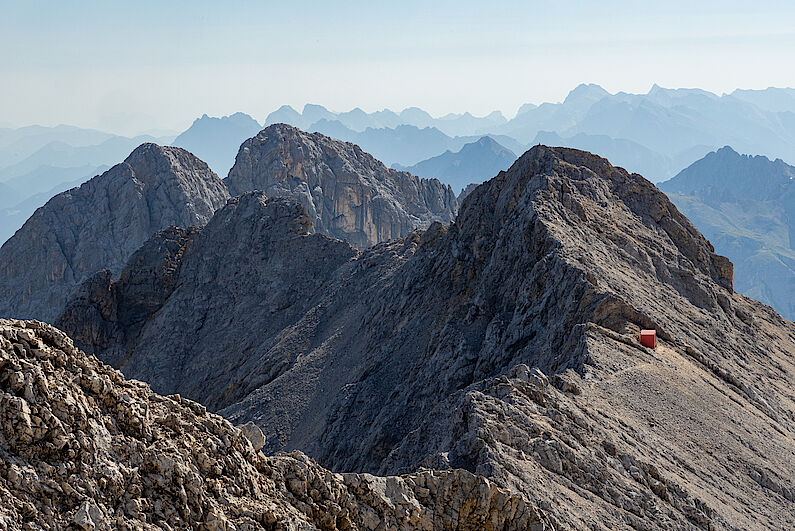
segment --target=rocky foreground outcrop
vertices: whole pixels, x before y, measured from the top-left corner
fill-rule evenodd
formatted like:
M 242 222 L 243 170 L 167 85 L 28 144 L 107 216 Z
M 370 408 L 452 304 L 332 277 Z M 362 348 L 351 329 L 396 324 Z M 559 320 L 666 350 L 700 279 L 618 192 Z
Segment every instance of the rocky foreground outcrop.
M 133 252 L 156 232 L 172 225 L 187 227 L 206 223 L 217 208 L 223 206 L 229 196 L 223 183 L 202 161 L 183 149 L 144 143 L 134 150 L 123 162 L 80 186 L 57 195 L 36 211 L 20 230 L 0 248 L 0 317 L 31 318 L 52 321 L 59 315 L 72 290 L 90 275 L 105 268 L 117 275 Z
M 362 249 L 379 242 L 404 236 L 416 228 L 425 228 L 436 220 L 446 224 L 453 220 L 457 209 L 456 197 L 451 188 L 434 179 L 421 179 L 408 173 L 390 169 L 354 144 L 333 139 L 318 133 L 307 133 L 286 124 L 273 124 L 242 144 L 233 167 L 225 181 L 232 196 L 255 190 L 262 190 L 270 197 L 292 197 L 300 202 L 313 224 L 312 231 L 348 241 L 355 247 Z
M 125 380 L 119 372 L 78 351 L 61 331 L 36 321 L 0 321 L 0 529 L 91 530 L 134 529 L 282 530 L 387 529 L 414 530 L 545 529 L 553 524 L 537 509 L 526 505 L 521 497 L 494 486 L 489 480 L 464 471 L 427 471 L 400 477 L 330 473 L 299 452 L 266 457 L 251 444 L 258 430 L 246 425 L 242 431 L 197 403 L 177 396 L 163 396 L 153 393 L 145 383 Z
M 343 243 L 309 232 L 307 216 L 296 202 L 251 192 L 229 203 L 203 230 L 188 236 L 183 251 L 150 252 L 152 260 L 131 261 L 122 277 L 95 279 L 101 289 L 85 289 L 58 321 L 76 340 L 132 377 L 150 381 L 157 391 L 187 395 L 238 423 L 253 421 L 265 432 L 265 450 L 301 449 L 332 471 L 386 473 L 465 469 L 525 498 L 562 528 L 784 529 L 795 525 L 795 328 L 766 306 L 732 292 L 732 267 L 653 184 L 584 151 L 537 146 L 520 158 L 511 168 L 469 193 L 453 225 L 432 224 L 428 229 L 358 252 Z M 152 299 L 139 292 L 131 301 L 158 300 L 130 325 L 117 315 L 137 286 L 152 286 Z M 639 329 L 656 328 L 660 344 L 653 351 L 638 344 Z

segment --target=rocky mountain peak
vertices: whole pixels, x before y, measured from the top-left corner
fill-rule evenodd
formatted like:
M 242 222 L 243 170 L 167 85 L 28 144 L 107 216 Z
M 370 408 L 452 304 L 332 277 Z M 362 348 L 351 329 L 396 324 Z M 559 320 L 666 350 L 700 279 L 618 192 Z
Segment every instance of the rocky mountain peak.
M 159 146 L 147 143 L 136 148 L 126 160 L 80 186 L 57 195 L 36 211 L 20 230 L 0 248 L 0 316 L 35 317 L 52 320 L 61 312 L 68 296 L 77 285 L 89 276 L 104 268 L 118 273 L 132 253 L 152 234 L 171 225 L 186 227 L 205 224 L 217 208 L 223 205 L 229 197 L 223 182 L 199 159 L 181 148 Z
M 314 231 L 349 241 L 360 249 L 385 240 L 403 236 L 416 228 L 424 228 L 434 221 L 451 222 L 457 208 L 457 202 L 451 189 L 434 180 L 420 179 L 407 173 L 390 169 L 355 145 L 333 139 L 317 133 L 307 133 L 287 124 L 273 124 L 241 145 L 236 161 L 225 181 L 233 196 L 252 190 L 262 190 L 270 197 L 293 197 L 301 203 L 312 221 Z
M 520 190 L 547 190 L 536 197 L 535 209 L 553 208 L 560 211 L 561 205 L 578 210 L 574 219 L 567 219 L 569 223 L 595 226 L 600 222 L 587 214 L 588 207 L 597 212 L 605 209 L 611 200 L 621 204 L 638 224 L 636 228 L 627 223 L 620 225 L 625 232 L 632 233 L 639 227 L 653 227 L 671 243 L 703 273 L 720 285 L 732 289 L 732 265 L 727 259 L 714 253 L 714 248 L 654 185 L 642 177 L 611 165 L 607 159 L 576 149 L 538 145 L 532 148 L 516 161 L 509 171 L 496 177 L 480 194 L 498 187 L 500 194 L 487 203 L 495 216 L 500 217 L 500 223 L 506 223 L 514 214 L 515 203 L 503 198 L 516 196 Z M 463 202 L 459 219 L 477 219 L 489 213 L 467 214 L 467 200 L 477 204 L 478 189 Z M 575 191 L 580 199 L 569 205 L 565 204 Z M 553 190 L 563 195 L 558 196 L 549 194 Z
M 223 183 L 212 170 L 207 163 L 183 148 L 170 146 L 162 146 L 152 143 L 144 143 L 130 153 L 123 163 L 129 167 L 133 178 L 144 185 L 154 188 L 162 187 L 169 188 L 178 186 L 190 195 L 196 194 L 201 196 L 206 193 L 209 185 L 209 193 L 225 197 Z M 199 225 L 206 223 L 218 206 L 216 200 L 211 207 L 207 207 L 202 203 L 188 203 L 183 207 L 187 209 L 198 208 Z M 173 205 L 178 209 L 183 205 Z

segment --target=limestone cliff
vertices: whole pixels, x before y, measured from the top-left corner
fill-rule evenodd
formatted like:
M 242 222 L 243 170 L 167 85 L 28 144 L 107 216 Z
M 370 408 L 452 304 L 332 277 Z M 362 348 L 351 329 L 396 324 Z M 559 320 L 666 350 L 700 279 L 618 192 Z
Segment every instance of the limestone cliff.
M 312 231 L 348 241 L 355 247 L 362 249 L 379 242 L 404 236 L 416 228 L 424 228 L 434 221 L 449 223 L 455 215 L 457 203 L 453 190 L 434 179 L 421 179 L 408 173 L 390 169 L 354 144 L 333 139 L 317 133 L 307 133 L 286 124 L 276 124 L 268 127 L 241 145 L 234 165 L 225 181 L 232 196 L 259 189 L 269 196 L 293 197 L 301 203 L 313 224 Z

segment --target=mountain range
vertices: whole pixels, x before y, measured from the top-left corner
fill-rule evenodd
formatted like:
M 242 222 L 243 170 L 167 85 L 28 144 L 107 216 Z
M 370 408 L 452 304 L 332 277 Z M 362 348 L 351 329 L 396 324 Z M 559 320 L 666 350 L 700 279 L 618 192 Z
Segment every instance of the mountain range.
M 202 229 L 172 228 L 156 233 L 130 258 L 120 274 L 101 271 L 83 283 L 56 322 L 86 350 L 121 369 L 126 376 L 147 381 L 159 393 L 175 393 L 198 401 L 237 424 L 254 423 L 262 432 L 265 452 L 299 449 L 331 470 L 382 475 L 416 474 L 423 470 L 465 470 L 518 497 L 547 527 L 586 528 L 786 528 L 791 521 L 792 433 L 795 326 L 769 308 L 732 291 L 732 267 L 654 185 L 591 154 L 571 149 L 537 146 L 467 196 L 452 224 L 440 223 L 358 251 L 345 241 L 310 232 L 309 216 L 298 200 L 249 190 L 228 201 Z M 639 329 L 656 329 L 659 344 L 652 350 L 637 342 Z
M 338 113 L 332 112 L 320 105 L 306 104 L 301 113 L 286 105 L 269 114 L 265 121 L 265 126 L 281 122 L 291 124 L 303 129 L 310 129 L 313 125 L 322 120 L 339 122 L 344 127 L 356 132 L 362 132 L 368 129 L 393 129 L 401 125 L 411 125 L 420 129 L 433 128 L 450 137 L 475 135 L 506 123 L 506 119 L 499 110 L 482 117 L 476 117 L 468 112 L 461 114 L 451 113 L 436 119 L 425 111 L 416 107 L 407 108 L 398 113 L 387 109 L 371 113 L 367 113 L 358 108 L 346 112 Z
M 436 118 L 419 108 L 409 108 L 396 113 L 388 109 L 367 113 L 358 108 L 347 112 L 333 112 L 320 105 L 307 104 L 300 113 L 289 106 L 284 106 L 266 116 L 265 125 L 283 122 L 310 131 L 355 143 L 389 165 L 411 166 L 449 150 L 455 151 L 483 136 L 489 136 L 516 154 L 532 146 L 557 137 L 564 146 L 599 151 L 629 170 L 644 174 L 654 182 L 669 179 L 708 152 L 728 144 L 742 151 L 795 161 L 795 113 L 791 89 L 739 90 L 720 96 L 700 89 L 667 89 L 654 85 L 647 94 L 610 93 L 598 85 L 582 84 L 572 90 L 561 103 L 525 104 L 511 120 L 496 112 L 479 119 L 467 113 Z M 228 161 L 234 156 L 235 144 L 230 137 L 226 155 L 220 156 Z M 210 139 L 225 135 L 219 121 L 217 133 L 206 133 Z M 221 176 L 230 164 L 226 163 L 214 168 Z
M 579 149 L 536 145 L 495 175 L 480 177 L 456 198 L 451 186 L 387 167 L 361 146 L 278 122 L 242 141 L 225 180 L 186 149 L 145 143 L 102 174 L 47 201 L 0 249 L 0 317 L 33 317 L 54 323 L 0 319 L 0 521 L 8 527 L 136 528 L 283 529 L 783 529 L 794 526 L 795 486 L 795 326 L 770 307 L 737 293 L 735 268 L 660 189 L 639 174 Z M 682 206 L 697 201 L 753 230 L 770 252 L 790 246 L 791 167 L 780 160 L 744 156 L 724 147 L 662 184 Z M 679 138 L 657 138 L 667 157 L 708 145 L 693 142 L 720 130 L 712 113 L 759 108 L 695 90 L 666 91 L 656 87 L 644 98 L 607 94 L 598 86 L 581 86 L 562 103 L 528 107 L 500 128 L 573 118 L 578 126 L 598 123 L 594 115 L 619 117 L 602 127 L 648 133 L 651 116 L 665 135 L 684 131 Z M 435 161 L 444 169 L 470 153 L 500 154 L 499 137 L 473 138 Z M 602 132 L 568 130 L 558 137 L 603 142 L 628 156 L 641 151 Z M 400 124 L 374 135 L 444 134 Z M 789 111 L 763 111 L 760 121 L 778 119 L 783 132 Z M 224 120 L 200 119 L 202 135 L 227 126 Z M 339 125 L 314 106 L 308 116 L 317 123 Z M 652 347 L 638 340 L 642 329 L 657 334 Z
M 474 142 L 464 145 L 457 153 L 449 150 L 442 154 L 423 161 L 407 168 L 396 164 L 392 167 L 426 178 L 437 178 L 443 183 L 450 185 L 458 194 L 469 185 L 474 183 L 479 184 L 488 176 L 492 176 L 508 168 L 517 158 L 514 152 L 504 147 L 490 137 L 486 136 Z
M 53 321 L 74 289 L 84 280 L 104 268 L 116 275 L 133 253 L 154 233 L 173 225 L 187 228 L 204 225 L 229 198 L 255 189 L 298 200 L 308 214 L 307 230 L 342 238 L 361 248 L 389 239 L 398 238 L 434 222 L 450 223 L 459 205 L 451 188 L 435 180 L 427 180 L 388 168 L 356 146 L 282 124 L 272 125 L 242 144 L 236 162 L 226 180 L 222 180 L 202 161 L 182 148 L 142 144 L 121 163 L 78 187 L 56 195 L 45 204 L 0 248 L 0 315 Z
M 467 113 L 435 117 L 415 106 L 396 113 L 387 109 L 369 113 L 357 108 L 347 112 L 333 112 L 321 106 L 308 104 L 299 112 L 286 105 L 266 116 L 265 125 L 281 122 L 356 144 L 386 164 L 409 167 L 449 151 L 454 152 L 486 135 L 516 154 L 535 144 L 559 145 L 601 153 L 616 164 L 642 174 L 654 182 L 666 181 L 701 157 L 725 144 L 740 151 L 795 162 L 795 107 L 792 89 L 738 90 L 721 96 L 699 89 L 665 89 L 655 85 L 647 94 L 610 93 L 597 85 L 581 85 L 573 89 L 561 103 L 524 104 L 510 120 L 496 111 L 480 118 Z M 132 140 L 99 131 L 66 126 L 48 127 L 0 128 L 0 183 L 28 174 L 0 204 L 6 211 L 0 228 L 0 242 L 21 226 L 21 212 L 29 212 L 16 206 L 33 195 L 60 188 L 53 184 L 84 181 L 125 157 L 140 142 L 173 143 L 198 155 L 223 179 L 233 164 L 239 145 L 259 131 L 259 121 L 240 112 L 227 117 L 215 118 L 203 115 L 176 139 L 139 136 Z M 45 168 L 52 184 L 32 189 Z M 84 168 L 76 178 L 74 169 Z
M 706 156 L 659 186 L 711 241 L 719 252 L 731 258 L 735 266 L 735 290 L 770 305 L 787 318 L 795 320 L 795 180 L 795 168 L 778 159 L 773 161 L 763 156 L 741 155 L 727 146 Z

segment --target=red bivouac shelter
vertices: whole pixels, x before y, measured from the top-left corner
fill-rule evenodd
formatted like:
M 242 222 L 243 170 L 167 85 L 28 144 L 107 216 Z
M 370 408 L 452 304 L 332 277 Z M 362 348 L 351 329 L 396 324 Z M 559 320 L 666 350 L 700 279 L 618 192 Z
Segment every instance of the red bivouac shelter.
M 656 330 L 641 330 L 640 335 L 640 341 L 642 345 L 651 348 L 656 348 Z

